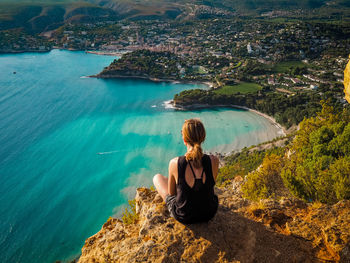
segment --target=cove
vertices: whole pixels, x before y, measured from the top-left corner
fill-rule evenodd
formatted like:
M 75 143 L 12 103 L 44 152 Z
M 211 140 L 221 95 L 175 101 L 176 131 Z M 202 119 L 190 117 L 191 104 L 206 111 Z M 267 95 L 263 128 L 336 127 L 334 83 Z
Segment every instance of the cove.
M 142 80 L 107 80 L 83 77 L 98 73 L 115 58 L 77 52 L 54 50 L 48 53 L 33 53 L 0 55 L 0 243 L 0 262 L 53 262 L 57 260 L 70 260 L 79 254 L 85 239 L 97 232 L 109 216 L 120 215 L 128 200 L 134 197 L 136 187 L 150 186 L 154 173 L 166 174 L 169 160 L 175 156 L 182 155 L 185 151 L 180 132 L 184 119 L 199 117 L 206 127 L 207 138 L 203 148 L 207 151 L 217 151 L 226 152 L 275 138 L 279 130 L 263 117 L 248 111 L 224 108 L 186 112 L 165 108 L 163 102 L 172 98 L 174 94 L 186 89 L 202 87 L 201 85 L 158 83 Z

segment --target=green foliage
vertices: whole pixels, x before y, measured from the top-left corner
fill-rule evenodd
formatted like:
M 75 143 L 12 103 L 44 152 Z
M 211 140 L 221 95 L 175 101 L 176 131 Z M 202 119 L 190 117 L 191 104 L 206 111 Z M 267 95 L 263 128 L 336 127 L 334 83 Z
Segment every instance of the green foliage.
M 305 65 L 303 62 L 299 61 L 283 61 L 285 62 L 280 62 L 276 64 L 271 68 L 272 72 L 277 73 L 291 73 L 291 71 L 296 75 L 300 75 L 300 74 L 305 72 Z
M 236 85 L 228 85 L 221 88 L 215 90 L 214 93 L 217 94 L 229 95 L 233 94 L 242 93 L 240 94 L 252 93 L 256 92 L 261 89 L 261 86 L 257 84 L 253 83 L 252 83 L 243 82 Z
M 219 171 L 217 182 L 219 185 L 223 185 L 227 181 L 236 177 L 236 176 L 240 176 L 245 177 L 248 173 L 253 171 L 259 167 L 263 161 L 264 157 L 269 154 L 274 154 L 280 156 L 284 155 L 284 148 L 275 148 L 267 150 L 250 152 L 246 147 L 241 152 L 235 153 L 225 158 L 225 165 Z
M 126 224 L 132 224 L 138 221 L 139 217 L 139 216 L 136 212 L 136 200 L 134 199 L 128 201 L 130 208 L 130 212 L 128 208 L 125 208 L 125 210 L 122 216 L 122 221 Z
M 323 102 L 323 108 L 317 117 L 306 119 L 300 124 L 300 129 L 290 149 L 291 156 L 286 162 L 281 174 L 285 184 L 293 194 L 308 201 L 319 201 L 325 203 L 334 203 L 340 200 L 350 198 L 350 112 L 347 110 L 337 113 L 331 106 Z
M 8 1 L 0 1 L 0 30 L 20 28 L 31 34 L 36 34 L 53 29 L 66 22 L 70 21 L 74 18 L 75 22 L 88 20 L 92 22 L 103 21 L 108 17 L 111 18 L 115 17 L 115 12 L 110 9 L 103 8 L 96 4 L 90 3 L 88 1 L 62 0 L 57 0 L 50 1 L 46 0 L 30 1 L 24 0 L 26 1 L 18 1 L 14 2 Z
M 280 174 L 283 164 L 283 157 L 273 154 L 270 155 L 266 155 L 261 166 L 255 171 L 247 175 L 247 180 L 242 187 L 242 191 L 245 197 L 255 201 L 271 197 L 275 197 L 280 190 L 284 188 L 282 178 L 281 179 Z
M 175 54 L 168 52 L 155 52 L 147 50 L 139 50 L 124 55 L 118 60 L 114 60 L 109 67 L 105 68 L 101 75 L 106 74 L 117 74 L 126 75 L 131 74 L 131 76 L 137 76 L 161 78 L 170 78 L 175 79 L 180 78 L 179 71 L 177 67 L 177 63 L 182 64 L 183 62 Z
M 220 94 L 219 91 L 213 90 L 208 91 L 196 89 L 192 90 L 186 90 L 174 96 L 174 101 L 179 105 L 189 106 L 198 103 L 213 105 L 240 105 L 260 111 L 274 117 L 276 121 L 285 126 L 288 127 L 299 124 L 305 117 L 315 116 L 316 112 L 321 109 L 320 101 L 322 97 L 318 94 L 314 93 L 303 92 L 297 93 L 293 96 L 289 96 L 285 94 L 281 94 L 273 92 L 261 92 L 261 94 L 256 93 L 242 94 L 237 93 L 235 94 Z

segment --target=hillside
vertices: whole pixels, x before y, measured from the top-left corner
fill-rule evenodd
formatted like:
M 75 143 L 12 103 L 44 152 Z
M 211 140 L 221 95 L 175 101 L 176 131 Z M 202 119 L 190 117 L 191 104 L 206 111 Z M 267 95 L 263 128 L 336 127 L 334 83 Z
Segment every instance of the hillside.
M 108 19 L 117 19 L 118 17 L 117 13 L 111 9 L 103 8 L 94 4 L 86 3 L 61 2 L 57 3 L 52 1 L 53 2 L 41 3 L 0 3 L 0 30 L 3 30 L 15 28 L 22 28 L 29 33 L 38 33 L 58 28 L 65 23 L 98 22 Z
M 15 28 L 23 28 L 30 33 L 39 33 L 57 28 L 66 23 L 88 23 L 101 21 L 126 19 L 133 20 L 152 20 L 157 19 L 164 20 L 169 19 L 186 20 L 196 18 L 221 17 L 246 16 L 247 15 L 260 16 L 271 15 L 271 12 L 294 17 L 307 17 L 316 19 L 343 18 L 350 18 L 350 4 L 344 0 L 329 1 L 323 0 L 305 0 L 301 1 L 283 0 L 271 0 L 267 1 L 259 0 L 242 1 L 236 0 L 228 0 L 220 1 L 216 0 L 202 1 L 196 1 L 180 0 L 176 1 L 162 0 L 141 1 L 135 0 L 84 0 L 80 1 L 76 0 L 51 0 L 47 1 L 37 0 L 20 0 L 14 1 L 0 0 L 0 30 Z

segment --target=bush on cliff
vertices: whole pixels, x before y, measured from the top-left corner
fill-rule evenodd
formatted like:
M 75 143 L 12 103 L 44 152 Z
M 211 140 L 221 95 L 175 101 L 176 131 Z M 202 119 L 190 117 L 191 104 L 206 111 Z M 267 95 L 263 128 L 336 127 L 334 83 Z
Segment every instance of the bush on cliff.
M 307 201 L 317 201 L 332 204 L 344 199 L 350 199 L 350 110 L 345 108 L 341 111 L 337 111 L 327 102 L 322 101 L 322 111 L 318 113 L 316 117 L 305 119 L 300 124 L 300 128 L 293 142 L 287 147 L 288 153 L 284 156 L 285 148 L 279 148 L 265 152 L 257 152 L 249 153 L 249 151 L 245 150 L 238 154 L 228 157 L 226 166 L 220 169 L 218 182 L 233 178 L 237 175 L 243 176 L 247 174 L 246 181 L 242 188 L 245 197 L 252 200 L 257 200 L 272 197 L 277 197 L 292 194 Z M 262 164 L 257 170 L 256 168 L 262 163 Z
M 284 189 L 283 183 L 282 179 L 280 175 L 283 165 L 283 157 L 273 154 L 269 154 L 271 155 L 266 155 L 261 166 L 255 171 L 247 175 L 247 179 L 245 183 L 242 187 L 242 191 L 245 197 L 255 201 L 272 197 L 277 197 L 283 195 Z
M 136 212 L 136 201 L 134 198 L 133 200 L 129 200 L 128 202 L 130 210 L 130 212 L 128 208 L 125 208 L 125 210 L 122 216 L 122 221 L 126 224 L 132 224 L 138 221 L 139 217 L 137 213 Z
M 293 194 L 308 201 L 318 201 L 331 204 L 343 199 L 350 199 L 350 111 L 345 109 L 341 112 L 336 112 L 334 108 L 323 102 L 323 109 L 316 117 L 305 119 L 300 125 L 300 129 L 290 148 L 290 156 L 286 161 L 281 173 L 283 179 L 285 184 Z
M 244 148 L 241 152 L 235 153 L 228 156 L 224 159 L 226 165 L 220 168 L 217 180 L 217 185 L 223 185 L 231 179 L 235 178 L 237 176 L 245 177 L 249 173 L 257 169 L 262 163 L 265 156 L 271 154 L 280 155 L 282 156 L 286 150 L 283 148 L 278 147 L 270 149 L 258 151 L 254 151 L 250 152 L 248 148 Z

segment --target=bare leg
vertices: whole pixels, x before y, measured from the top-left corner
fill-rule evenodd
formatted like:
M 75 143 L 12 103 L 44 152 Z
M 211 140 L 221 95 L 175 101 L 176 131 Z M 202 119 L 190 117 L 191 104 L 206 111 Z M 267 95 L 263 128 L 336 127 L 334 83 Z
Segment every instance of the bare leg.
M 166 196 L 169 194 L 168 191 L 168 178 L 160 174 L 156 174 L 153 178 L 153 182 L 156 189 L 163 199 L 165 201 Z

